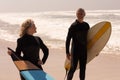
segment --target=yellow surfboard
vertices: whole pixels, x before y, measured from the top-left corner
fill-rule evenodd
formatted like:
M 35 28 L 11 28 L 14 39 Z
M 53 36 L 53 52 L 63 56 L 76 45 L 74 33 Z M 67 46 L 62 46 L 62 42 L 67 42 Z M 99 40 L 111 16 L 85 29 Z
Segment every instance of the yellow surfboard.
M 88 42 L 87 49 L 88 51 L 87 56 L 88 54 L 87 60 L 87 64 L 89 62 L 96 57 L 96 54 L 97 56 L 104 47 L 108 41 L 110 37 L 111 33 L 111 23 L 107 21 L 103 21 L 98 23 L 92 27 L 91 28 L 88 33 Z M 65 60 L 65 65 L 64 66 L 66 70 L 69 70 L 70 68 L 70 60 L 66 59 Z M 79 68 L 79 64 L 77 68 L 78 70 Z

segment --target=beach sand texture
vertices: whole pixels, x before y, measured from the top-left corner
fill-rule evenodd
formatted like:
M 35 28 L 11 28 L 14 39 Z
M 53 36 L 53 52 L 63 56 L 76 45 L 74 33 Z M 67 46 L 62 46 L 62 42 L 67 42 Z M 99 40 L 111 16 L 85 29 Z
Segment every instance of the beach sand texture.
M 112 54 L 106 54 L 107 52 L 103 53 L 101 53 L 89 63 L 87 64 L 86 71 L 86 80 L 120 80 L 120 55 L 114 55 L 114 51 Z M 10 48 L 15 49 L 16 45 L 17 44 L 13 42 L 9 42 L 4 40 L 0 40 L 0 80 L 20 80 L 19 73 L 17 69 L 13 63 L 10 57 L 7 53 L 7 47 L 12 47 Z M 45 65 L 43 65 L 44 71 L 45 71 L 55 78 L 55 80 L 64 80 L 65 72 L 64 66 L 65 56 L 65 49 L 55 49 L 49 48 L 50 52 L 48 59 Z M 77 70 L 74 75 L 74 76 L 73 80 L 79 80 L 79 70 Z

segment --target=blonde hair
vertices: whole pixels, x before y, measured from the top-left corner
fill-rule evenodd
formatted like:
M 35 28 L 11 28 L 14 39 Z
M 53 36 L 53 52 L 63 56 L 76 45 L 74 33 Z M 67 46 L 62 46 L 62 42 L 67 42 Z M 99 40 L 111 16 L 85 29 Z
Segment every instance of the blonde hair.
M 34 23 L 35 22 L 31 19 L 28 19 L 24 21 L 21 26 L 20 33 L 20 37 L 24 36 L 27 32 L 29 27 L 31 27 Z

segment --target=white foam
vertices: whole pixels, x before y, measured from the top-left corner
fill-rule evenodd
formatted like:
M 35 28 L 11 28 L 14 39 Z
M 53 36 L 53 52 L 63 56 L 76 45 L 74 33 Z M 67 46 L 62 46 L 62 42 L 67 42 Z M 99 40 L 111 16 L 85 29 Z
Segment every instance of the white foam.
M 47 44 L 51 45 L 50 46 L 55 48 L 55 47 L 59 48 L 60 47 L 64 47 L 66 37 L 69 26 L 73 23 L 76 18 L 75 16 L 75 12 L 73 11 L 53 11 L 51 12 L 45 12 L 27 13 L 0 13 L 0 19 L 7 22 L 11 24 L 16 24 L 20 25 L 24 20 L 30 18 L 34 20 L 37 28 L 37 35 L 42 36 L 40 35 L 47 36 L 51 39 L 49 40 L 53 40 L 53 41 L 50 42 L 46 40 Z M 120 20 L 119 22 L 120 16 L 120 10 L 90 10 L 92 11 L 87 11 L 86 15 L 85 20 L 86 21 L 92 26 L 97 23 L 101 21 L 110 21 L 112 25 L 112 32 L 111 37 L 105 49 L 105 50 L 112 51 L 119 51 L 120 49 L 120 37 L 119 39 L 120 35 L 119 36 L 120 32 Z M 3 29 L 2 30 L 0 26 L 0 38 L 3 39 L 11 41 L 16 41 L 17 38 L 19 34 L 17 32 L 16 34 L 10 33 L 11 27 L 8 27 L 8 30 Z M 54 40 L 58 40 L 64 41 L 62 42 L 64 43 L 56 43 L 54 42 L 58 42 Z M 2 28 L 4 28 L 3 26 Z M 14 29 L 13 30 L 14 32 Z
M 0 30 L 0 39 L 3 39 L 8 41 L 15 42 L 17 38 L 17 36 L 12 34 L 11 34 L 8 32 L 4 30 Z

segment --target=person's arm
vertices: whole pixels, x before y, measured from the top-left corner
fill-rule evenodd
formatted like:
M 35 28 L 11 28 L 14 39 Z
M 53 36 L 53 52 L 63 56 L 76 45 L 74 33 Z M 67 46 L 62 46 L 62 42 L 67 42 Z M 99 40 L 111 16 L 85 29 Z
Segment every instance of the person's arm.
M 72 34 L 72 31 L 69 29 L 66 39 L 66 56 L 69 60 L 70 58 L 70 54 L 69 50 L 70 46 L 70 42 L 72 37 L 71 38 Z
M 22 58 L 21 53 L 22 49 L 21 42 L 18 38 L 17 43 L 17 45 L 15 53 L 21 60 Z
M 49 49 L 47 47 L 39 37 L 40 45 L 40 47 L 42 50 L 44 54 L 42 59 L 43 65 L 45 63 L 48 57 L 49 53 Z

